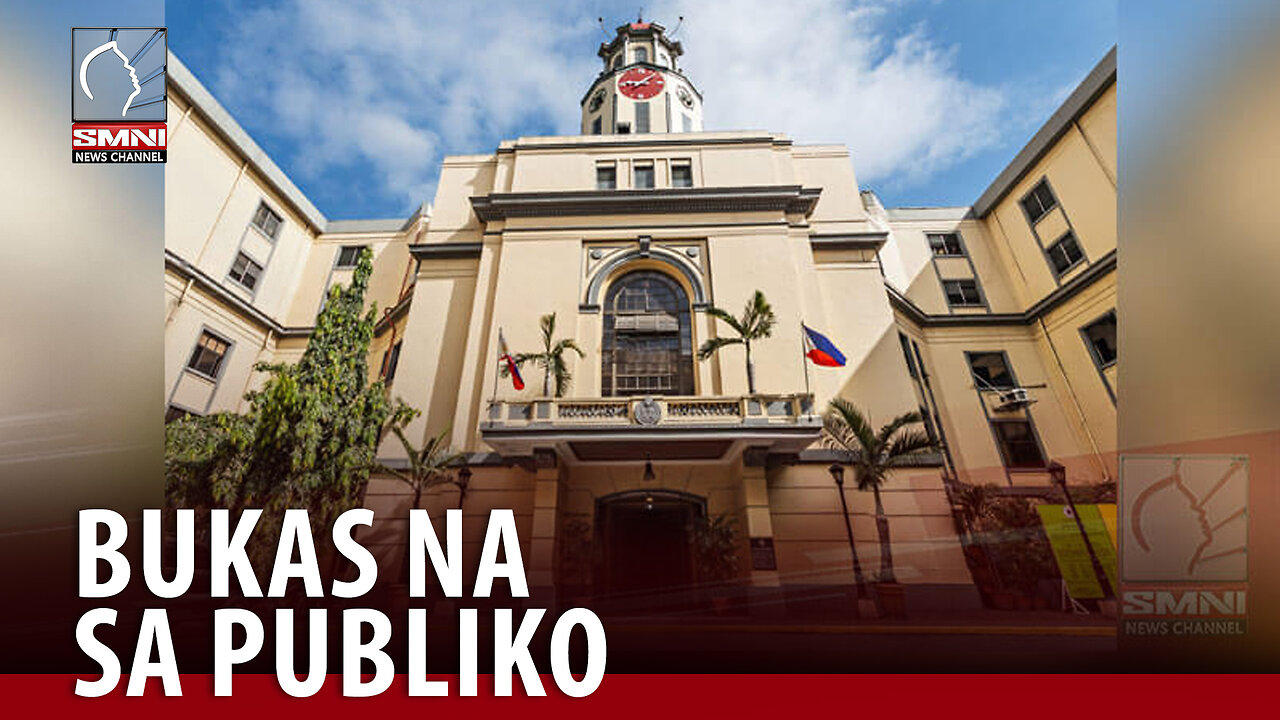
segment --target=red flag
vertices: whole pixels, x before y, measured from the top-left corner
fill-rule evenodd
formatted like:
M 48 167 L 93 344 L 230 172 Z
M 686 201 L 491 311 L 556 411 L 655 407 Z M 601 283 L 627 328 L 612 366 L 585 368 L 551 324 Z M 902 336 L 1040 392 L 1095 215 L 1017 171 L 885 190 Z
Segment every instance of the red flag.
M 501 329 L 499 331 L 499 349 L 500 361 L 505 362 L 513 383 L 514 389 L 518 391 L 523 390 L 525 385 L 516 363 L 514 359 L 510 353 Z

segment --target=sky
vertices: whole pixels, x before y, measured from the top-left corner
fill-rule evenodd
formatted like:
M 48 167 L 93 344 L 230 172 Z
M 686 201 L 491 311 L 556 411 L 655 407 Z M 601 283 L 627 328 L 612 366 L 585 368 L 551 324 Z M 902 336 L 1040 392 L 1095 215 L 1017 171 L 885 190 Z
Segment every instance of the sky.
M 209 0 L 167 4 L 170 47 L 328 218 L 335 219 L 404 217 L 433 197 L 441 159 L 447 155 L 491 152 L 501 140 L 523 136 L 577 134 L 582 96 L 601 68 L 594 51 L 613 29 L 641 13 L 639 4 L 600 0 L 449 2 L 397 0 Z M 703 95 L 706 130 L 758 129 L 784 133 L 799 142 L 849 145 L 859 186 L 876 191 L 887 206 L 970 205 L 1117 39 L 1115 0 L 655 0 L 644 5 L 643 16 L 673 29 L 684 16 L 676 37 L 684 45 L 683 68 Z

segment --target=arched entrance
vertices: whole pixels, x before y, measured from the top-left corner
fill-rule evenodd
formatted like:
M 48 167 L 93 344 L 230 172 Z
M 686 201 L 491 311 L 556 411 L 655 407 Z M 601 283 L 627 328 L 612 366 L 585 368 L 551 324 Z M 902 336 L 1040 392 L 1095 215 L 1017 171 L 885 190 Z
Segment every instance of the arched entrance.
M 602 392 L 607 396 L 652 395 L 694 395 L 694 369 L 689 297 L 683 287 L 668 275 L 652 270 L 638 270 L 621 276 L 609 287 L 604 304 L 602 358 Z
M 596 502 L 596 523 L 597 540 L 602 551 L 599 557 L 601 565 L 597 571 L 598 590 L 611 594 L 624 594 L 668 590 L 692 585 L 695 579 L 694 557 L 692 541 L 695 523 L 706 513 L 705 499 L 685 492 L 655 489 L 622 492 L 600 497 Z

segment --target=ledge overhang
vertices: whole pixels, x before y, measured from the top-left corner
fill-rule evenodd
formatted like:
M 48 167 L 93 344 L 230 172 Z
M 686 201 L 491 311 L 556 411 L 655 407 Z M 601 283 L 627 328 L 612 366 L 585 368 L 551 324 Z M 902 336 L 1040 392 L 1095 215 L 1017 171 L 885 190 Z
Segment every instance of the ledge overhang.
M 713 188 L 676 188 L 633 190 L 606 190 L 518 193 L 498 193 L 471 197 L 470 201 L 478 219 L 487 222 L 516 218 L 635 214 L 704 213 L 727 212 L 780 212 L 810 216 L 821 194 L 821 188 L 808 188 L 797 185 L 768 185 Z

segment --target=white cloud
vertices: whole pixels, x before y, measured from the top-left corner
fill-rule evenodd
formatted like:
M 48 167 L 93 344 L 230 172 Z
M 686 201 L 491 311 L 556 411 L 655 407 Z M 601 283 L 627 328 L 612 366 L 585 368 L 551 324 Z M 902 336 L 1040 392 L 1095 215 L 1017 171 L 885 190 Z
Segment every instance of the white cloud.
M 374 186 L 359 188 L 364 193 L 395 200 L 405 211 L 430 198 L 442 155 L 490 151 L 499 139 L 534 132 L 576 133 L 579 100 L 600 65 L 593 51 L 602 37 L 595 19 L 598 3 L 586 0 L 549 5 L 513 1 L 428 3 L 387 0 L 291 0 L 238 14 L 213 76 L 215 91 L 246 116 L 298 141 L 297 156 L 276 159 L 305 181 L 335 182 L 342 172 L 366 163 L 375 169 Z M 848 143 L 861 181 L 906 187 L 998 142 L 1007 103 L 1001 89 L 976 85 L 958 76 L 951 53 L 932 42 L 923 28 L 892 32 L 893 0 L 852 5 L 838 0 L 746 0 L 742 2 L 663 0 L 645 14 L 657 18 L 687 17 L 680 35 L 687 49 L 683 62 L 705 97 L 707 129 L 765 129 L 784 132 L 801 141 Z
M 685 65 L 705 97 L 705 125 L 714 128 L 758 128 L 784 132 L 803 142 L 835 142 L 850 146 L 860 181 L 907 186 L 998 143 L 1007 101 L 1002 89 L 977 85 L 961 77 L 953 65 L 953 52 L 932 42 L 922 26 L 892 34 L 893 7 L 905 1 L 847 3 L 836 0 L 749 0 L 734 2 L 667 0 L 659 10 L 666 16 L 686 16 L 680 37 L 686 46 Z

